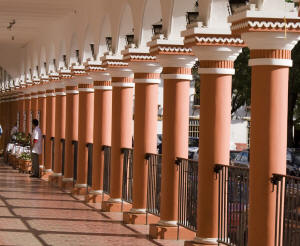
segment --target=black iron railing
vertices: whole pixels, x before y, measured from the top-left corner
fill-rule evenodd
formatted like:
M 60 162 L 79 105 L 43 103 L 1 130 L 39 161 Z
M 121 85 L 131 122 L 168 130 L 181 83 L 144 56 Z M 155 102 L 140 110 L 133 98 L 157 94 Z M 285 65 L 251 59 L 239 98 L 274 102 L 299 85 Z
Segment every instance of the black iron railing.
M 88 187 L 91 187 L 92 185 L 92 180 L 93 158 L 93 144 L 91 143 L 87 143 L 86 146 L 88 149 L 88 160 L 87 177 L 87 183 Z
M 109 194 L 110 190 L 110 172 L 111 154 L 111 146 L 102 145 L 102 151 L 104 151 L 104 165 L 103 182 L 103 193 Z
M 133 149 L 129 148 L 121 148 L 121 152 L 123 155 L 123 171 L 122 190 L 122 200 L 128 202 L 128 203 L 132 203 L 132 194 L 133 174 Z
M 43 147 L 44 161 L 45 163 L 46 155 L 46 143 L 45 138 L 46 140 L 46 135 L 42 135 Z M 44 166 L 44 163 L 43 164 Z
M 65 161 L 65 139 L 61 139 L 62 151 L 62 175 L 64 175 L 64 171 Z
M 53 137 L 51 137 L 50 140 L 52 143 L 52 148 L 51 146 L 52 150 L 51 148 L 52 162 L 51 164 L 52 168 L 50 169 L 54 170 L 54 164 L 55 166 L 54 162 L 55 163 L 54 157 L 55 159 L 55 138 Z
M 74 184 L 76 183 L 77 179 L 77 170 L 78 154 L 78 141 L 74 140 L 72 142 L 73 148 L 73 152 L 74 156 L 73 159 L 74 163 L 73 170 L 73 180 Z
M 275 246 L 298 246 L 300 243 L 300 178 L 292 176 L 278 175 L 280 174 L 273 174 L 271 181 L 274 186 L 274 191 L 276 191 L 276 205 L 275 228 Z
M 217 164 L 214 169 L 218 179 L 219 192 L 218 193 L 219 204 L 218 215 L 218 242 L 223 244 L 230 245 L 246 246 L 248 239 L 248 214 L 249 182 L 249 168 L 229 166 L 225 165 L 221 165 Z
M 158 216 L 160 215 L 160 204 L 161 182 L 161 173 L 162 159 L 162 155 L 156 154 L 147 153 L 145 157 L 148 163 L 148 172 L 147 193 L 147 209 L 146 207 L 147 213 L 149 213 Z
M 178 204 L 178 226 L 181 226 L 193 231 L 196 231 L 197 227 L 197 193 L 198 187 L 197 189 L 198 183 L 198 162 L 196 161 L 181 158 L 177 158 L 176 163 L 178 165 L 179 169 Z

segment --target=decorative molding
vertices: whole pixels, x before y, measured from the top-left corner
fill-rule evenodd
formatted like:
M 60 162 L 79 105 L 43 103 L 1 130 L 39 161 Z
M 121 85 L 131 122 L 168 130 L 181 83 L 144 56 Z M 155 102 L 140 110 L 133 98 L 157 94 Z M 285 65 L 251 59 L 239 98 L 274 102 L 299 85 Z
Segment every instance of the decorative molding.
M 292 67 L 293 65 L 293 61 L 290 59 L 282 59 L 264 58 L 259 58 L 255 59 L 249 59 L 249 66 L 277 66 Z
M 129 88 L 133 88 L 134 87 L 134 83 L 124 82 L 113 82 L 112 85 L 112 87 L 120 87 Z
M 112 90 L 112 86 L 94 86 L 94 89 L 97 90 Z
M 198 73 L 201 74 L 219 74 L 230 75 L 234 75 L 235 73 L 235 69 L 225 68 L 198 68 Z

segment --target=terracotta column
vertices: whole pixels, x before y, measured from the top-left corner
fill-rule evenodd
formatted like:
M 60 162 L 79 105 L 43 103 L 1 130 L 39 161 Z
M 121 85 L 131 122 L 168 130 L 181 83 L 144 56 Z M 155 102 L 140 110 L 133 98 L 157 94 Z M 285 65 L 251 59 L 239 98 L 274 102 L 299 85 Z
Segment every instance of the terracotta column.
M 102 201 L 103 185 L 104 163 L 104 152 L 101 150 L 103 145 L 111 146 L 111 138 L 112 96 L 112 90 L 110 74 L 106 72 L 98 72 L 92 74 L 94 81 L 95 96 L 94 101 L 94 121 L 93 128 L 94 126 L 93 143 L 93 164 L 92 189 L 86 197 L 86 202 L 97 202 Z
M 79 96 L 79 112 L 78 133 L 78 153 L 77 176 L 77 180 L 73 192 L 76 194 L 87 194 L 87 180 L 88 158 L 88 152 L 87 143 L 93 143 L 93 133 L 94 111 L 94 91 L 91 77 L 83 76 L 78 84 Z
M 66 121 L 65 144 L 65 165 L 62 186 L 63 189 L 69 189 L 73 187 L 73 183 L 74 153 L 74 149 L 72 141 L 78 141 L 78 120 L 79 102 L 78 87 L 74 85 L 66 86 Z
M 45 163 L 44 178 L 48 180 L 48 176 L 52 173 L 52 147 L 53 147 L 51 139 L 53 137 L 55 137 L 55 108 L 56 100 L 55 96 L 54 89 L 47 89 L 46 92 L 46 125 L 45 150 Z
M 31 126 L 31 121 L 30 123 L 31 115 L 31 98 L 30 93 L 25 95 L 25 104 L 26 120 L 25 131 L 26 135 L 31 134 L 32 130 L 31 128 L 30 130 Z
M 24 96 L 23 94 L 19 96 L 19 131 L 21 132 L 25 132 L 24 116 L 25 108 L 25 101 Z
M 133 74 L 128 68 L 118 69 L 110 69 L 109 71 L 112 77 L 112 84 L 113 88 L 112 95 L 113 100 L 112 103 L 112 137 L 111 162 L 110 185 L 110 199 L 102 203 L 102 209 L 105 211 L 121 211 L 122 207 L 121 205 L 123 169 L 123 154 L 121 154 L 121 148 L 132 148 L 132 128 L 133 106 Z
M 39 121 L 39 126 L 41 130 L 43 137 L 46 136 L 46 96 L 45 91 L 39 91 L 37 97 L 38 95 L 38 103 Z M 45 141 L 44 137 L 43 138 L 43 146 L 42 153 L 40 156 L 40 166 L 41 172 L 44 168 L 45 158 Z
M 54 144 L 55 148 L 54 153 L 55 153 L 53 173 L 49 177 L 49 182 L 53 184 L 54 185 L 59 185 L 60 187 L 62 180 L 62 162 L 63 146 L 61 140 L 61 139 L 65 139 L 66 117 L 66 95 L 65 88 L 61 88 L 59 87 L 55 89 L 56 102 L 55 105 L 55 142 Z M 61 83 L 63 82 L 59 82 L 57 83 Z
M 158 86 L 161 81 L 160 74 L 162 70 L 158 63 L 152 62 L 131 62 L 129 66 L 134 71 L 135 93 L 134 122 L 134 146 L 133 169 L 133 205 L 131 211 L 123 213 L 123 220 L 125 223 L 142 224 L 146 224 L 147 189 L 148 173 L 148 166 L 145 157 L 145 153 L 157 153 L 157 125 L 158 103 Z M 151 221 L 151 215 L 148 215 L 148 223 L 154 223 L 153 218 Z
M 175 55 L 160 55 L 158 58 L 163 69 L 161 77 L 164 79 L 163 120 L 163 140 L 161 188 L 160 215 L 160 220 L 158 224 L 150 224 L 150 237 L 158 238 L 162 231 L 163 233 L 162 239 L 176 239 L 177 237 L 178 200 L 178 168 L 175 164 L 176 157 L 184 158 L 188 158 L 188 139 L 189 117 L 189 99 L 190 81 L 192 78 L 191 69 L 195 59 L 193 56 Z
M 198 178 L 198 198 L 197 221 L 197 235 L 193 242 L 186 242 L 185 245 L 194 245 L 198 244 L 203 245 L 217 245 L 218 231 L 218 182 L 213 171 L 215 164 L 229 165 L 230 139 L 231 112 L 232 76 L 234 73 L 234 61 L 240 52 L 243 43 L 239 44 L 239 39 L 231 37 L 233 43 L 222 46 L 220 45 L 216 46 L 212 45 L 208 47 L 197 42 L 197 46 L 193 46 L 193 51 L 197 56 L 200 62 L 199 71 L 201 80 L 200 97 L 200 122 Z
M 251 150 L 250 167 L 249 208 L 249 237 L 248 245 L 252 246 L 257 244 L 269 246 L 274 245 L 275 235 L 275 216 L 276 192 L 273 191 L 273 186 L 270 181 L 272 174 L 286 174 L 287 125 L 288 93 L 288 85 L 289 67 L 292 66 L 291 52 L 296 40 L 295 34 L 288 34 L 288 38 L 284 38 L 285 33 L 278 33 L 276 36 L 269 33 L 248 33 L 245 37 L 245 42 L 248 43 L 251 51 L 249 64 L 252 68 L 251 101 L 251 125 L 250 140 Z M 255 45 L 253 40 L 256 40 Z
M 38 94 L 37 92 L 33 92 L 32 94 L 31 92 L 31 107 L 32 115 L 32 119 L 37 119 L 38 111 Z

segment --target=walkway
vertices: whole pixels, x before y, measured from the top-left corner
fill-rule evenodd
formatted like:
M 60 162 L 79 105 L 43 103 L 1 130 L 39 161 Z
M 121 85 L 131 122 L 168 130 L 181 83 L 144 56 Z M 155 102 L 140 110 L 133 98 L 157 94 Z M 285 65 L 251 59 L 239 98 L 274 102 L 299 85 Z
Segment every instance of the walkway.
M 80 197 L 74 197 L 56 188 L 48 186 L 47 182 L 37 179 L 30 179 L 28 175 L 22 174 L 8 166 L 4 165 L 2 159 L 0 162 L 0 245 L 20 245 L 24 246 L 39 245 L 57 245 L 62 246 L 73 245 L 95 245 L 108 246 L 117 245 L 132 246 L 137 245 L 148 246 L 152 245 L 165 246 L 182 246 L 184 241 L 174 241 L 150 240 L 147 238 L 148 226 L 126 225 L 121 224 L 121 213 L 102 213 L 97 209 L 81 201 Z

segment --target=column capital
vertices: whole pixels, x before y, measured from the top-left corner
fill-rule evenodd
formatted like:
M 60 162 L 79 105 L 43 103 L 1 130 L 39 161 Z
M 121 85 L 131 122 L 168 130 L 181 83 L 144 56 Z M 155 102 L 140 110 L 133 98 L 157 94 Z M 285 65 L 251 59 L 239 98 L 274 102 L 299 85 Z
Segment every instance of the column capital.
M 94 81 L 94 89 L 97 90 L 112 90 L 112 84 L 110 80 L 102 80 L 100 81 Z

